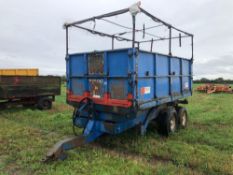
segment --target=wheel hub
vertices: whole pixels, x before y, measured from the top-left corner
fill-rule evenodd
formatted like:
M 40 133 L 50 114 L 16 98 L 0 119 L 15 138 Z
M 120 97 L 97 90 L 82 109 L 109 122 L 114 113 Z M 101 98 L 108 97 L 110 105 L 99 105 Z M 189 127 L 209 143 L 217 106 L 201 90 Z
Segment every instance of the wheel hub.
M 175 132 L 176 126 L 176 121 L 175 117 L 172 117 L 171 121 L 170 119 L 170 130 L 171 132 Z
M 184 113 L 181 117 L 181 125 L 184 126 L 186 125 L 186 114 Z

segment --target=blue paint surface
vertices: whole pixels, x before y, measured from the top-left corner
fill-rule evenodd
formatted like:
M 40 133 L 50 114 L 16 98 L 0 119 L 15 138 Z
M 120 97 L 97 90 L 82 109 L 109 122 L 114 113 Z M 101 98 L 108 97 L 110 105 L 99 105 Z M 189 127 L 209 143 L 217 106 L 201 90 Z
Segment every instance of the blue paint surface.
M 141 50 L 137 51 L 133 49 L 119 49 L 121 50 L 100 51 L 95 53 L 99 53 L 103 55 L 104 59 L 104 73 L 102 74 L 88 75 L 88 56 L 93 53 L 87 53 L 73 54 L 69 55 L 67 62 L 67 80 L 68 78 L 67 88 L 75 94 L 81 96 L 86 91 L 92 91 L 90 84 L 90 79 L 101 79 L 103 82 L 101 89 L 101 96 L 102 98 L 104 93 L 109 93 L 112 99 L 127 99 L 128 93 L 133 94 L 134 101 L 138 103 L 149 103 L 145 106 L 149 108 L 158 105 L 189 96 L 192 91 L 192 64 L 191 60 L 153 53 L 142 51 Z M 117 89 L 122 92 L 116 94 L 116 88 Z M 154 100 L 158 102 L 151 103 Z

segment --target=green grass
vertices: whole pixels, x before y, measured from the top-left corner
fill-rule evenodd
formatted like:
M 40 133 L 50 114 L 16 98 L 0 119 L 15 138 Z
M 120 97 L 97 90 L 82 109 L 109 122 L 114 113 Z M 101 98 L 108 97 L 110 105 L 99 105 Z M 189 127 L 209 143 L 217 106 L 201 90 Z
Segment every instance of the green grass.
M 187 106 L 189 114 L 189 125 L 186 130 L 182 130 L 167 138 L 159 136 L 152 125 L 145 136 L 140 136 L 137 129 L 133 129 L 120 135 L 114 136 L 105 135 L 94 143 L 68 152 L 69 156 L 68 160 L 45 164 L 41 163 L 41 160 L 51 146 L 58 141 L 72 134 L 71 120 L 72 108 L 65 103 L 65 90 L 63 87 L 61 96 L 57 97 L 56 101 L 52 110 L 48 111 L 40 111 L 36 109 L 28 109 L 19 107 L 15 107 L 0 112 L 0 174 L 95 174 L 99 175 L 118 174 L 157 174 L 161 175 L 170 174 L 233 174 L 233 96 L 229 94 L 214 94 L 210 95 L 194 92 L 194 95 L 190 98 Z

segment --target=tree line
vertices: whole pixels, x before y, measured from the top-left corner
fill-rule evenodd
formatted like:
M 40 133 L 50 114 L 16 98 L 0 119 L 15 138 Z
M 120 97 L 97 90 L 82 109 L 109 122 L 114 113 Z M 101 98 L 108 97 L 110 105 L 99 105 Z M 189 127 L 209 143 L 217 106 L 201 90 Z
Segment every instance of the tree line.
M 209 83 L 224 84 L 233 84 L 233 80 L 227 79 L 225 79 L 221 77 L 214 79 L 202 78 L 198 80 L 194 80 L 194 83 Z

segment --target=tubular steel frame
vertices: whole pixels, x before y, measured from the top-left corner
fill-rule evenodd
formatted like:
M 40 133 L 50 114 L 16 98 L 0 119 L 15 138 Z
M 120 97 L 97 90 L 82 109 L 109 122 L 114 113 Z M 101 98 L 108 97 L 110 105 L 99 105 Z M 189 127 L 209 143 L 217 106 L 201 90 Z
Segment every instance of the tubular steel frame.
M 72 27 L 78 28 L 89 32 L 92 34 L 99 35 L 103 37 L 107 37 L 111 38 L 112 42 L 112 49 L 114 49 L 114 40 L 132 42 L 132 48 L 135 48 L 135 44 L 136 42 L 139 49 L 140 44 L 150 42 L 151 44 L 150 50 L 152 53 L 154 42 L 161 41 L 169 40 L 169 48 L 168 55 L 172 56 L 172 40 L 177 39 L 179 39 L 179 44 L 181 48 L 181 39 L 184 38 L 191 38 L 191 58 L 193 61 L 194 54 L 193 39 L 194 35 L 179 29 L 164 21 L 156 17 L 145 10 L 143 8 L 139 7 L 141 13 L 145 14 L 147 16 L 157 23 L 162 23 L 159 25 L 147 28 L 144 28 L 140 30 L 136 30 L 135 25 L 136 27 L 136 15 L 132 15 L 132 28 L 128 27 L 106 20 L 102 19 L 123 14 L 130 12 L 130 8 L 127 8 L 109 13 L 97 16 L 74 22 L 64 24 L 64 28 L 66 29 L 66 55 L 70 54 L 69 53 L 69 28 Z M 130 29 L 133 31 L 129 31 L 123 32 L 118 34 L 132 33 L 132 39 L 130 39 L 120 36 L 116 36 L 116 34 L 110 34 L 98 31 L 94 29 L 89 29 L 85 27 L 79 26 L 79 25 L 87 22 L 94 21 L 95 23 L 95 20 L 102 20 L 106 22 L 109 22 L 124 28 Z M 160 27 L 162 26 L 166 26 L 169 30 L 169 35 L 166 39 L 166 37 L 161 37 L 148 33 L 144 31 L 151 28 Z M 141 31 L 143 31 L 144 36 L 145 34 L 153 36 L 157 38 L 157 39 L 153 38 L 149 40 L 145 41 L 136 41 L 135 37 L 135 33 Z M 172 36 L 172 30 L 179 32 L 179 36 Z

